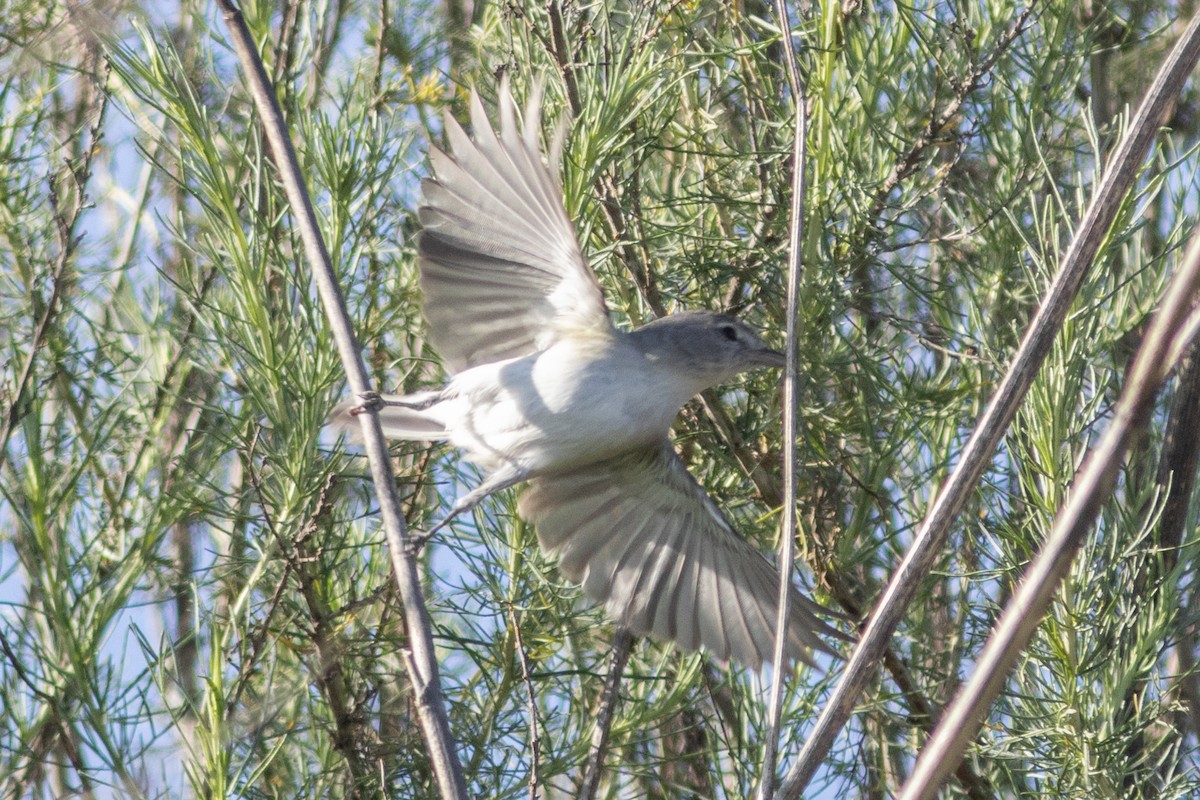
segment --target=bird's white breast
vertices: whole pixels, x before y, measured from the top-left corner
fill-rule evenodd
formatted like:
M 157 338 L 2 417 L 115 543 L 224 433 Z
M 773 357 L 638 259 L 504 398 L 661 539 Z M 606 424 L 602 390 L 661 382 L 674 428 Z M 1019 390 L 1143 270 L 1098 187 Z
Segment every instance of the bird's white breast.
M 560 342 L 536 354 L 472 368 L 457 375 L 448 386 L 454 396 L 443 416 L 453 444 L 467 451 L 469 458 L 488 469 L 512 461 L 533 472 L 597 461 L 664 437 L 688 394 L 672 387 L 669 375 L 620 337 L 583 337 Z

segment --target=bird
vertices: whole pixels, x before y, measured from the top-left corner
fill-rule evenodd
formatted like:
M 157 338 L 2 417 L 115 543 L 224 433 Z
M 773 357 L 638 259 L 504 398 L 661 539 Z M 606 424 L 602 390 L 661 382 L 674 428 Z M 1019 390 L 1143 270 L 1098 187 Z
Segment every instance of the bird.
M 390 439 L 449 442 L 485 473 L 481 483 L 458 500 L 427 536 L 496 491 L 526 482 L 517 512 L 534 527 L 540 546 L 621 628 L 693 651 L 702 648 L 723 664 L 733 660 L 756 671 L 773 660 L 779 577 L 771 561 L 741 536 L 688 470 L 668 438 L 680 409 L 695 395 L 751 369 L 783 367 L 784 354 L 769 347 L 750 326 L 728 314 L 699 310 L 667 315 L 627 332 L 614 327 L 598 280 L 584 257 L 561 191 L 562 126 L 544 161 L 540 147 L 542 88 L 531 90 L 521 125 L 507 79 L 498 92 L 499 128 L 492 127 L 477 91 L 470 96 L 471 136 L 448 112 L 444 123 L 448 149 L 430 148 L 432 176 L 423 180 L 418 216 L 418 271 L 428 335 L 450 374 L 444 386 L 405 395 L 373 395 L 383 432 Z M 812 663 L 813 650 L 835 653 L 824 638 L 847 639 L 820 615 L 837 615 L 792 588 L 784 660 Z M 331 423 L 351 432 L 365 404 L 351 399 L 333 410 Z

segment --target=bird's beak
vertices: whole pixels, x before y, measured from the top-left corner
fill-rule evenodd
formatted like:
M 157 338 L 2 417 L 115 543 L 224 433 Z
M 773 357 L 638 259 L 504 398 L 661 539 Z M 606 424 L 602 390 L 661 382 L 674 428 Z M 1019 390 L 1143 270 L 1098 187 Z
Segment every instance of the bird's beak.
M 757 366 L 777 368 L 783 368 L 785 365 L 785 354 L 779 351 L 767 348 L 756 351 L 753 355 L 754 362 Z

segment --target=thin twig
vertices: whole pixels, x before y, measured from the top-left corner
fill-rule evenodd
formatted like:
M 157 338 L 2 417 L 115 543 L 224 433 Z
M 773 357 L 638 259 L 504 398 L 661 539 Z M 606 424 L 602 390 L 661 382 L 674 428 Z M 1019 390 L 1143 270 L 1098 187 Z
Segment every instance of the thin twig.
M 1161 68 L 1104 175 L 1070 245 L 1058 272 L 1003 380 L 978 423 L 955 468 L 939 492 L 906 557 L 894 573 L 843 673 L 781 789 L 782 798 L 798 799 L 830 748 L 872 675 L 887 643 L 940 553 L 952 525 L 987 466 L 1048 353 L 1073 300 L 1132 183 L 1167 111 L 1200 57 L 1200 15 L 1196 16 Z
M 70 237 L 63 243 L 60 224 L 60 242 L 59 253 L 50 278 L 50 293 L 35 328 L 28 352 L 8 401 L 4 417 L 3 427 L 0 431 L 0 450 L 6 448 L 12 432 L 21 416 L 26 394 L 38 353 L 45 341 L 51 323 L 56 315 L 66 272 L 74 247 Z
M 49 176 L 49 199 L 54 216 L 58 238 L 58 253 L 50 278 L 50 292 L 35 328 L 28 352 L 10 396 L 4 416 L 3 427 L 0 431 L 0 452 L 4 451 L 21 414 L 38 352 L 44 344 L 51 325 L 57 314 L 68 267 L 72 262 L 78 240 L 75 231 L 83 210 L 87 207 L 86 192 L 91 173 L 92 160 L 99 151 L 101 131 L 108 104 L 108 95 L 105 84 L 97 86 L 95 118 L 89 129 L 87 145 L 82 148 L 79 165 L 65 171 L 74 181 L 74 201 L 66 216 L 59 207 L 53 176 Z M 104 81 L 107 82 L 107 62 L 105 62 Z
M 1011 22 L 1008 28 L 988 54 L 974 65 L 966 77 L 953 83 L 953 96 L 948 103 L 939 107 L 936 95 L 930 98 L 929 118 L 923 129 L 904 154 L 894 162 L 888 174 L 873 193 L 873 198 L 864 219 L 865 228 L 862 245 L 851 268 L 862 299 L 860 307 L 869 330 L 873 330 L 882 319 L 867 297 L 871 294 L 869 267 L 870 257 L 883 233 L 882 216 L 892 192 L 924 163 L 931 150 L 940 148 L 946 137 L 946 130 L 952 125 L 971 95 L 983 86 L 992 69 L 1031 23 L 1035 0 Z M 963 152 L 962 142 L 957 142 L 951 162 L 956 162 Z M 948 174 L 948 170 L 942 173 L 942 181 Z
M 89 207 L 87 193 L 93 159 L 99 153 L 109 96 L 106 90 L 109 63 L 103 62 L 100 77 L 87 80 L 82 87 L 83 99 L 75 107 L 77 128 L 90 114 L 93 118 L 74 165 L 68 160 L 62 174 L 74 183 L 69 208 L 61 208 L 54 175 L 48 175 L 48 200 L 56 230 L 58 250 L 49 280 L 49 293 L 38 316 L 25 358 L 7 401 L 0 430 L 0 458 L 9 459 L 7 445 L 23 414 L 39 354 L 49 338 L 51 329 L 63 305 L 62 296 L 81 236 L 75 233 L 83 211 Z M 79 781 L 81 797 L 94 797 L 90 771 L 80 750 L 80 736 L 71 724 L 73 696 L 76 692 L 75 680 L 55 680 L 56 691 L 49 694 L 40 690 L 34 677 L 25 669 L 1 630 L 0 645 L 19 678 L 31 691 L 33 696 L 46 703 L 49 712 L 40 713 L 40 721 L 27 738 L 19 759 L 12 762 L 18 773 L 11 796 L 20 796 L 24 788 L 38 783 L 59 750 L 69 763 Z M 85 54 L 81 74 L 95 65 L 98 54 L 80 37 Z M 130 783 L 124 769 L 115 766 L 127 788 Z M 68 4 L 67 11 L 70 17 L 76 9 L 76 4 Z
M 1196 481 L 1197 462 L 1200 457 L 1200 349 L 1194 339 L 1183 355 L 1178 358 L 1178 367 L 1154 483 L 1158 490 L 1141 510 L 1143 516 L 1153 515 L 1157 499 L 1162 499 L 1153 544 L 1159 555 L 1141 565 L 1128 588 L 1135 597 L 1151 596 L 1159 590 L 1159 585 L 1175 568 Z M 1115 715 L 1113 723 L 1117 728 L 1127 720 L 1135 719 L 1142 705 L 1141 701 L 1150 682 L 1150 672 L 1144 668 L 1135 673 L 1135 679 L 1127 683 L 1121 708 Z M 1154 747 L 1148 743 L 1146 729 L 1138 729 L 1126 744 L 1125 753 L 1132 764 L 1149 758 Z M 1128 793 L 1145 780 L 1144 776 L 1131 771 L 1125 776 L 1124 787 Z
M 431 621 L 422 595 L 419 572 L 395 488 L 395 480 L 376 410 L 369 408 L 360 416 L 364 446 L 379 499 L 385 538 L 404 611 L 411 655 L 406 660 L 424 737 L 430 747 L 429 757 L 443 798 L 467 799 L 465 780 L 455 748 L 442 695 L 431 629 Z M 316 284 L 352 392 L 363 399 L 372 396 L 369 376 L 355 340 L 345 303 L 330 261 L 287 129 L 278 103 L 241 12 L 231 0 L 218 0 L 251 94 L 263 124 Z
M 1166 493 L 1158 523 L 1159 529 L 1156 543 L 1163 555 L 1163 571 L 1168 572 L 1174 569 L 1186 527 L 1188 510 L 1197 478 L 1197 463 L 1200 459 L 1200 347 L 1194 343 L 1182 356 L 1176 391 L 1166 428 L 1156 482 L 1161 487 L 1166 487 Z
M 598 789 L 608 745 L 612 722 L 615 714 L 622 674 L 631 652 L 633 636 L 627 629 L 619 627 L 614 637 L 610 669 L 606 678 L 596 715 L 596 726 L 593 733 L 593 740 L 585 770 L 584 776 L 578 796 L 579 800 L 593 800 Z
M 933 797 L 945 776 L 955 767 L 974 738 L 1014 664 L 1026 648 L 1101 509 L 1113 491 L 1130 442 L 1147 423 L 1159 390 L 1176 362 L 1161 356 L 1177 344 L 1179 336 L 1196 333 L 1183 324 L 1200 287 L 1200 235 L 1198 231 L 1146 334 L 1109 427 L 1074 478 L 1070 498 L 1060 512 L 1043 548 L 1032 562 L 979 657 L 975 671 L 943 715 L 939 725 L 922 752 L 909 779 L 899 795 L 900 800 L 916 800 Z
M 800 285 L 803 269 L 802 253 L 807 127 L 807 98 L 798 67 L 786 3 L 782 0 L 774 0 L 779 22 L 795 115 L 792 160 L 792 190 L 789 229 L 789 252 L 785 319 L 786 325 L 785 370 L 783 393 L 782 450 L 783 496 L 778 561 L 779 576 L 778 601 L 772 677 L 767 712 L 767 732 L 760 784 L 760 799 L 769 800 L 775 791 L 781 709 L 785 670 L 784 651 L 789 621 L 790 598 L 795 557 L 797 476 L 796 471 L 797 388 L 798 380 L 797 345 L 797 327 Z
M 262 520 L 286 559 L 285 580 L 288 573 L 295 574 L 312 626 L 307 631 L 316 653 L 316 662 L 311 668 L 313 678 L 328 705 L 333 719 L 332 746 L 344 759 L 356 791 L 361 790 L 374 777 L 364 754 L 369 735 L 374 732 L 365 722 L 354 700 L 340 657 L 345 648 L 336 636 L 337 626 L 323 596 L 316 586 L 320 579 L 319 550 L 313 551 L 307 544 L 318 530 L 319 518 L 329 513 L 329 492 L 333 484 L 333 475 L 329 476 L 309 516 L 289 538 L 275 524 L 270 512 L 271 507 L 254 464 L 254 449 L 260 438 L 261 430 L 255 430 L 249 450 L 243 457 L 247 478 L 262 510 Z M 227 710 L 235 706 L 227 703 Z
M 389 26 L 389 11 L 388 0 L 379 0 L 379 27 L 375 44 L 375 61 L 372 73 L 372 98 L 371 109 L 373 113 L 378 113 L 383 102 L 382 77 L 387 51 L 386 43 Z
M 510 605 L 509 614 L 514 636 L 515 650 L 521 670 L 521 676 L 527 692 L 530 735 L 530 756 L 531 760 L 529 782 L 529 800 L 539 800 L 538 787 L 540 783 L 540 754 L 541 750 L 537 711 L 536 696 L 530 674 L 526 652 L 521 632 L 521 618 L 516 609 Z
M 263 655 L 269 639 L 268 635 L 276 612 L 283 598 L 284 591 L 288 585 L 294 565 L 294 560 L 287 559 L 275 588 L 266 606 L 266 612 L 258 623 L 259 635 L 248 632 L 244 639 L 250 643 L 250 652 L 239 662 L 236 674 L 231 681 L 233 689 L 227 697 L 224 709 L 224 718 L 232 718 L 237 709 L 243 694 L 249 687 L 252 677 L 257 676 L 258 662 Z M 252 484 L 255 479 L 251 478 Z
M 945 130 L 960 112 L 969 97 L 982 86 L 987 76 L 999 60 L 1027 28 L 1030 23 L 1036 1 L 1015 18 L 987 56 L 974 65 L 969 75 L 956 85 L 953 98 L 944 106 L 932 112 L 925 128 L 904 154 L 893 165 L 890 171 L 874 193 L 868 219 L 874 221 L 879 218 L 892 191 L 918 168 L 930 150 L 936 147 Z

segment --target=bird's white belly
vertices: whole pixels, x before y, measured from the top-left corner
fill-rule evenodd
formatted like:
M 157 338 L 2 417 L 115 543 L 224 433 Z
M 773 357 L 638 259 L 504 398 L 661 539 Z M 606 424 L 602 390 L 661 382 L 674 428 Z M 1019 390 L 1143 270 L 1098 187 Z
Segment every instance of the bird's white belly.
M 585 342 L 583 347 L 560 344 L 538 354 L 473 368 L 455 376 L 449 387 L 455 395 L 444 419 L 452 442 L 483 468 L 493 469 L 503 463 L 516 464 L 534 474 L 544 470 L 595 462 L 664 437 L 685 398 L 669 397 L 663 390 L 661 373 L 638 354 L 618 344 Z

